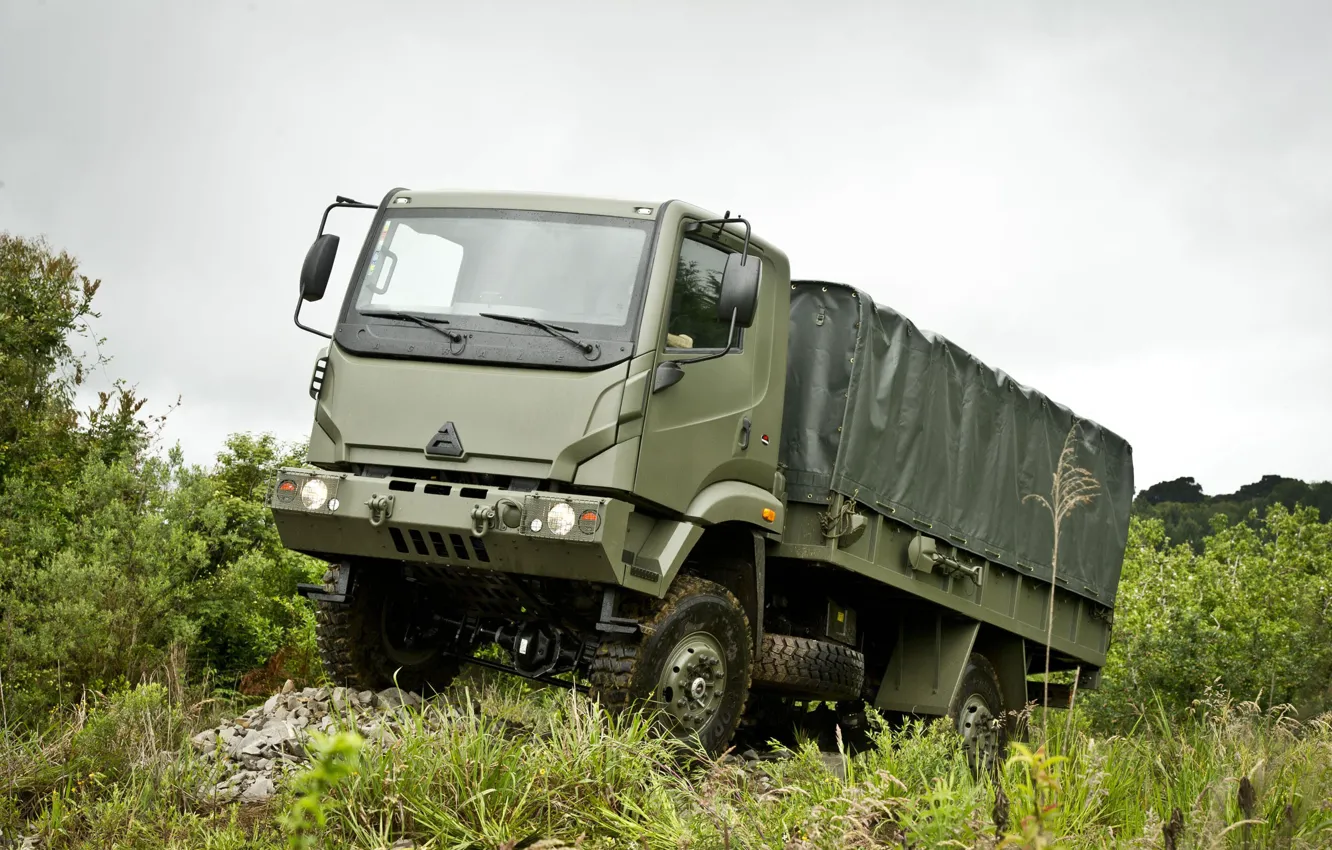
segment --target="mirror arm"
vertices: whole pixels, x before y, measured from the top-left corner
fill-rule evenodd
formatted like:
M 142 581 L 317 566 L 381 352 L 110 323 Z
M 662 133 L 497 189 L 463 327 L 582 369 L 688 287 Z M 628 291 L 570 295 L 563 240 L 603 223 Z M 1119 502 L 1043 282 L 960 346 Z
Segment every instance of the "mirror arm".
M 337 195 L 334 203 L 327 206 L 322 216 L 318 232 L 316 238 L 323 235 L 326 224 L 329 214 L 334 208 L 343 207 L 365 209 L 378 209 L 376 205 L 368 204 L 343 196 Z
M 304 298 L 298 295 L 298 300 L 293 317 L 294 322 L 298 328 L 326 339 L 332 340 L 332 336 L 316 329 L 302 324 L 299 318 Z
M 735 329 L 738 310 L 733 310 L 728 336 L 728 340 L 726 348 L 718 352 L 713 353 L 692 358 L 680 359 L 672 361 L 682 365 L 703 362 L 720 358 L 732 352 L 735 348 Z
M 733 222 L 742 224 L 745 229 L 741 254 L 741 265 L 746 264 L 748 257 L 748 249 L 752 227 L 748 220 L 739 216 L 731 217 L 729 209 L 721 219 L 688 222 L 684 228 L 685 232 L 693 232 L 701 229 L 706 225 L 713 224 L 717 226 L 717 236 L 724 231 L 726 225 Z

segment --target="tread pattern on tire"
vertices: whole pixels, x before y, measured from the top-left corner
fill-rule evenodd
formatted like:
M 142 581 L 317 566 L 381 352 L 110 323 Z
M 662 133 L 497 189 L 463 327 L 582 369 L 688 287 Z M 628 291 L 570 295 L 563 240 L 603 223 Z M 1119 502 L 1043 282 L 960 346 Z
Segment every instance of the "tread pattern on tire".
M 604 640 L 599 646 L 592 661 L 589 673 L 590 694 L 611 712 L 631 708 L 632 697 L 631 689 L 643 641 L 635 640 Z M 666 596 L 660 600 L 644 596 L 625 598 L 620 616 L 633 617 L 639 620 L 644 637 L 651 635 L 658 625 L 666 620 L 684 599 L 702 593 L 710 593 L 724 598 L 738 609 L 745 624 L 746 634 L 750 631 L 750 624 L 738 599 L 722 585 L 693 575 L 681 574 L 676 578 Z M 738 726 L 741 717 L 738 713 L 734 723 Z M 733 727 L 727 737 L 735 732 Z M 750 678 L 752 682 L 752 664 Z
M 841 700 L 854 699 L 860 696 L 864 681 L 864 655 L 851 647 L 834 642 L 794 636 L 767 633 L 763 637 L 762 650 L 754 670 L 753 686 L 765 690 L 796 694 L 810 699 Z
M 386 679 L 384 671 L 396 667 L 380 646 L 379 630 L 367 619 L 378 614 L 378 610 L 366 604 L 367 589 L 362 579 L 353 573 L 347 604 L 315 601 L 316 641 L 321 660 L 327 674 L 335 685 L 374 690 L 393 686 L 393 682 Z M 461 669 L 461 661 L 445 657 L 434 660 L 425 672 L 403 669 L 397 675 L 397 685 L 407 691 L 420 691 L 428 685 L 437 689 L 444 687 Z M 339 566 L 334 565 L 321 577 L 327 593 L 335 592 Z

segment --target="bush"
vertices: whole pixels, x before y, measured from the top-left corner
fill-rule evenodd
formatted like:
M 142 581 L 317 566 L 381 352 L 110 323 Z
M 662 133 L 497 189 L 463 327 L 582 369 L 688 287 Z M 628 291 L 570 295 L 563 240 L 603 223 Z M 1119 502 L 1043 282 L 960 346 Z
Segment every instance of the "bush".
M 1216 516 L 1202 555 L 1185 545 L 1168 546 L 1161 521 L 1133 519 L 1111 646 L 1101 689 L 1087 694 L 1085 705 L 1103 728 L 1124 731 L 1144 712 L 1182 719 L 1196 700 L 1217 685 L 1240 698 L 1275 705 L 1290 703 L 1302 717 L 1310 717 L 1330 707 L 1328 682 L 1332 680 L 1332 523 L 1321 523 L 1314 507 L 1291 511 L 1277 503 L 1262 517 L 1231 525 L 1224 516 Z

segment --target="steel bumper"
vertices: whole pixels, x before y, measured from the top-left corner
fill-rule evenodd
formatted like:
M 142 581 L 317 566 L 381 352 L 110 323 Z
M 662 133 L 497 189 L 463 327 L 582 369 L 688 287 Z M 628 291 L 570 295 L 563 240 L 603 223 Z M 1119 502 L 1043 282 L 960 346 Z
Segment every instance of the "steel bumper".
M 623 552 L 631 504 L 614 499 L 542 492 L 520 492 L 493 488 L 393 478 L 371 478 L 311 469 L 281 469 L 273 479 L 267 498 L 282 542 L 286 548 L 325 558 L 358 557 L 398 560 L 446 568 L 478 568 L 509 573 L 621 584 L 625 568 Z

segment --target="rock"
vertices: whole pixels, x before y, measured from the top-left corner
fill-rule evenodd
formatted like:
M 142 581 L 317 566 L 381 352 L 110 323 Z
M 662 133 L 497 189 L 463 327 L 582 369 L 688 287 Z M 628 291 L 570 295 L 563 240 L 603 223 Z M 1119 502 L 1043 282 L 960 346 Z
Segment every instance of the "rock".
M 213 749 L 218 736 L 216 730 L 209 730 L 200 733 L 191 739 L 191 743 L 195 750 L 202 753 L 205 753 Z
M 294 682 L 289 678 L 284 684 L 281 693 L 284 694 L 290 694 L 294 692 L 295 688 Z
M 272 714 L 276 709 L 278 707 L 279 695 L 274 695 L 265 702 L 263 708 L 264 714 Z
M 820 755 L 825 767 L 839 779 L 844 781 L 846 777 L 846 760 L 840 753 L 822 752 Z
M 299 698 L 294 696 L 290 696 L 286 699 L 285 706 L 289 712 L 294 712 L 298 710 L 303 706 Z
M 276 791 L 273 780 L 265 776 L 261 776 L 241 793 L 240 798 L 241 802 L 261 802 L 270 798 Z
M 374 696 L 373 692 L 369 690 L 365 690 L 357 693 L 357 700 L 361 706 L 370 706 L 373 704 Z
M 223 781 L 214 786 L 210 795 L 216 800 L 220 802 L 229 802 L 235 799 L 238 793 L 238 789 L 233 786 L 229 781 Z

